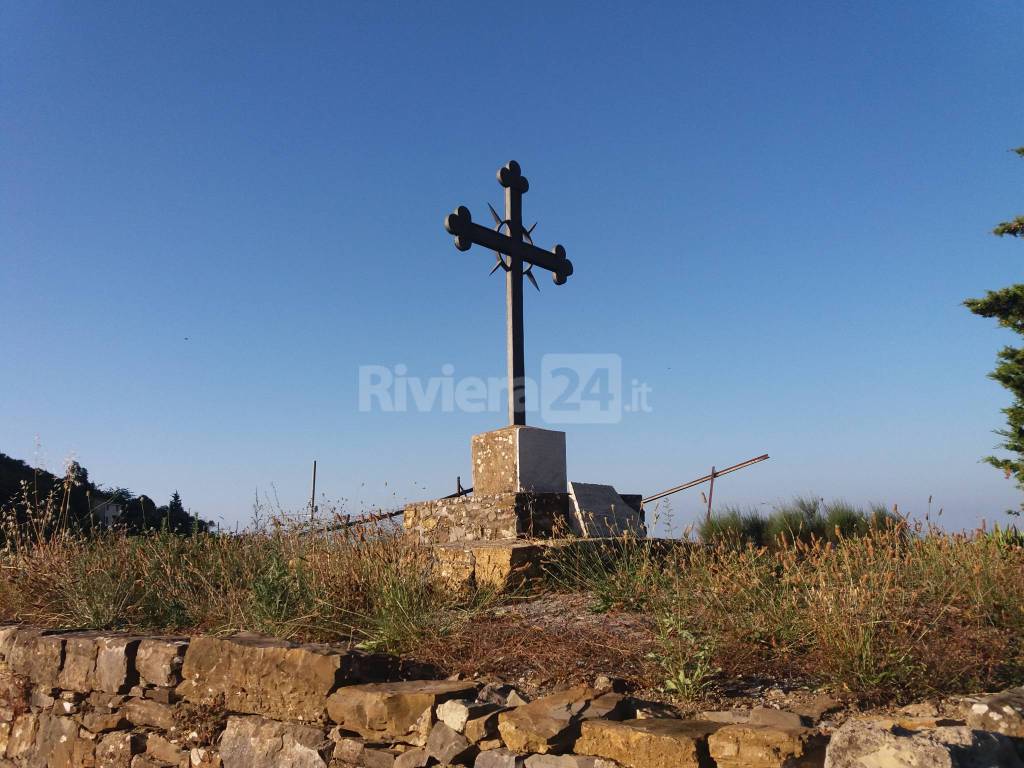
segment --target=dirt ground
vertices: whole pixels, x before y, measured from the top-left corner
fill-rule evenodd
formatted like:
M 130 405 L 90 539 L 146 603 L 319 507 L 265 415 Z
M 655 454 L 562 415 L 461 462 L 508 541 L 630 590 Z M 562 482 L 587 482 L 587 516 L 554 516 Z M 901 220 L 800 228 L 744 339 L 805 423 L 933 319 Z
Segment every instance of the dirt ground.
M 576 684 L 594 684 L 603 676 L 641 700 L 667 707 L 683 717 L 698 717 L 701 713 L 730 711 L 741 716 L 743 710 L 764 707 L 798 713 L 807 721 L 827 729 L 836 727 L 852 715 L 867 713 L 900 713 L 905 716 L 946 717 L 955 713 L 956 704 L 943 696 L 904 707 L 891 703 L 862 701 L 847 691 L 825 689 L 808 680 L 759 677 L 717 677 L 701 697 L 687 701 L 663 690 L 663 673 L 657 662 L 656 628 L 651 617 L 627 612 L 598 613 L 592 610 L 593 598 L 584 594 L 550 594 L 497 607 L 477 617 L 460 633 L 427 645 L 415 657 L 452 674 L 513 684 L 532 698 Z

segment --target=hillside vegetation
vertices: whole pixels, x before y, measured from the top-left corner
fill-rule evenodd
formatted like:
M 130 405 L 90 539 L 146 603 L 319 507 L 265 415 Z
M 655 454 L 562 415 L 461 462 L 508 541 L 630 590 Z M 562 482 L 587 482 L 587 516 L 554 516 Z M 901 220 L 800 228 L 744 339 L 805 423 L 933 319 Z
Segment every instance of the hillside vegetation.
M 235 535 L 200 532 L 182 537 L 163 529 L 136 536 L 118 529 L 87 534 L 53 525 L 12 529 L 14 515 L 7 509 L 7 544 L 0 556 L 0 620 L 30 622 L 52 627 L 215 633 L 247 630 L 295 639 L 347 641 L 428 661 L 446 670 L 544 676 L 552 681 L 577 679 L 598 672 L 627 676 L 634 685 L 674 698 L 700 699 L 734 679 L 755 676 L 851 691 L 868 700 L 902 700 L 933 691 L 993 689 L 1024 681 L 1024 549 L 1018 536 L 1003 531 L 956 534 L 909 524 L 890 515 L 863 515 L 848 527 L 791 536 L 782 531 L 769 543 L 727 533 L 733 513 L 705 527 L 709 542 L 667 550 L 645 540 L 623 539 L 606 553 L 580 548 L 549 564 L 547 579 L 528 594 L 497 595 L 475 590 L 453 591 L 432 577 L 430 553 L 385 524 L 317 531 L 277 518 Z M 56 515 L 61 505 L 54 503 L 33 515 Z M 593 631 L 565 631 L 569 619 Z

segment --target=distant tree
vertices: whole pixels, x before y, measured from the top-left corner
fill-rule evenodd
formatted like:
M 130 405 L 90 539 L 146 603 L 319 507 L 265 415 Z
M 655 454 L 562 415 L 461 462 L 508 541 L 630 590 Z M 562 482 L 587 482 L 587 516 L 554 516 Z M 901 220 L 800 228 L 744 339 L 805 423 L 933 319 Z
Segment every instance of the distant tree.
M 1003 412 L 1007 418 L 1007 427 L 996 431 L 1004 440 L 997 446 L 1011 452 L 1011 457 L 987 456 L 984 460 L 1004 473 L 1007 479 L 1013 479 L 1019 489 L 1024 490 L 1024 349 L 1006 345 L 997 355 L 998 365 L 989 376 L 1011 392 L 1015 399 Z M 964 303 L 969 310 L 982 317 L 997 319 L 999 325 L 1024 336 L 1024 284 L 1018 283 L 996 291 L 988 291 L 985 297 L 977 299 L 968 299 Z M 1011 220 L 1002 222 L 994 228 L 993 233 L 998 236 L 1024 237 L 1024 216 L 1017 216 Z M 1024 159 L 1024 146 L 1011 150 Z
M 120 487 L 108 492 L 110 501 L 119 504 L 124 507 L 128 505 L 135 497 L 132 491 L 126 488 L 120 488 Z
M 87 469 L 76 461 L 73 460 L 68 463 L 66 471 L 66 477 L 76 485 L 89 486 L 89 478 Z
M 168 505 L 168 511 L 169 517 L 174 518 L 186 517 L 187 515 L 186 511 L 182 503 L 181 498 L 177 490 L 175 490 L 172 495 Z

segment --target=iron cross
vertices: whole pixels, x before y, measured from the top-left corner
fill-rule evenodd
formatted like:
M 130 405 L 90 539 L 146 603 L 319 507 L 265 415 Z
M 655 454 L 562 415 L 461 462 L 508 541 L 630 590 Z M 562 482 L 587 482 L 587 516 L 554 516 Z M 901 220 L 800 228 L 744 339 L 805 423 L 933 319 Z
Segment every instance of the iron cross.
M 524 229 L 522 219 L 522 197 L 529 188 L 528 180 L 522 173 L 519 164 L 513 160 L 497 171 L 497 180 L 505 190 L 505 216 L 503 220 L 491 206 L 495 226 L 493 230 L 473 222 L 469 210 L 463 205 L 445 218 L 445 229 L 454 236 L 455 246 L 462 251 L 467 251 L 474 243 L 496 252 L 497 263 L 491 273 L 500 267 L 506 271 L 506 300 L 508 395 L 509 420 L 511 425 L 526 425 L 523 312 L 523 275 L 527 277 L 534 286 L 538 287 L 531 270 L 536 265 L 551 272 L 556 285 L 564 284 L 573 271 L 572 263 L 567 259 L 564 247 L 556 244 L 550 252 L 533 245 L 531 234 L 534 227 Z

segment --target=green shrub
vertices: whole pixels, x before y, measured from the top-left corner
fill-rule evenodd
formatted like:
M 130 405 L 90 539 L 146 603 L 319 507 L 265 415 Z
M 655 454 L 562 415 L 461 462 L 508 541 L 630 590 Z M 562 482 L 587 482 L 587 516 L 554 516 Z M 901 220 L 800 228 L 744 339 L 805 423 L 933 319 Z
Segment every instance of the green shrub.
M 736 507 L 727 507 L 722 511 L 703 519 L 697 530 L 700 539 L 706 543 L 724 543 L 736 546 L 744 546 L 748 545 L 761 546 L 765 543 L 767 526 L 767 521 L 755 510 L 744 511 Z

